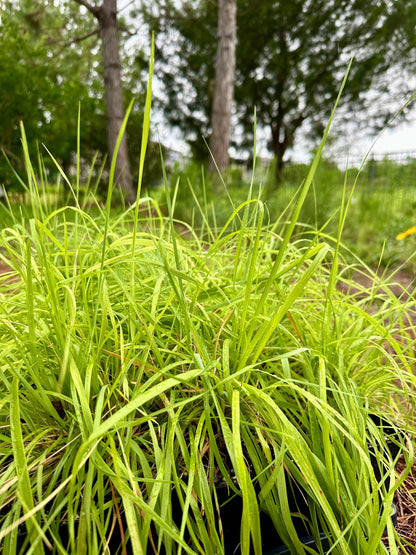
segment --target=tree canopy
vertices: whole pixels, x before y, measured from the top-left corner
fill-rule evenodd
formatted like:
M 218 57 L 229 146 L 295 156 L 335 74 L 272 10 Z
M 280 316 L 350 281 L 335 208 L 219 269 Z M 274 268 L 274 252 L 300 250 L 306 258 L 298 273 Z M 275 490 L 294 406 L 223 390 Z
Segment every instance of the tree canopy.
M 103 151 L 103 130 L 105 126 L 102 77 L 95 37 L 86 37 L 87 23 L 78 8 L 74 9 L 70 4 L 45 3 L 39 0 L 29 1 L 21 0 L 17 2 L 4 2 L 1 18 L 0 46 L 2 54 L 0 58 L 0 104 L 2 115 L 0 122 L 0 147 L 15 165 L 21 157 L 19 121 L 23 121 L 28 139 L 34 152 L 36 143 L 44 142 L 66 169 L 70 165 L 72 154 L 76 148 L 78 102 L 82 107 L 82 145 L 86 155 L 96 150 Z M 4 172 L 4 156 L 0 162 Z
M 415 23 L 416 9 L 414 0 L 385 1 L 373 0 L 264 0 L 260 3 L 244 0 L 239 0 L 237 16 L 236 112 L 235 121 L 243 130 L 238 146 L 252 145 L 254 107 L 256 107 L 258 125 L 268 130 L 270 151 L 276 156 L 279 170 L 288 149 L 293 146 L 300 131 L 313 137 L 320 134 L 333 105 L 350 58 L 355 57 L 348 85 L 342 101 L 346 117 L 359 114 L 367 128 L 378 129 L 388 121 L 397 106 L 383 102 L 386 94 L 393 94 L 393 85 L 400 88 L 402 94 L 410 93 L 409 76 L 413 74 L 416 57 Z M 158 0 L 147 15 L 147 19 L 159 32 L 159 74 L 168 102 L 162 104 L 168 121 L 181 128 L 192 143 L 197 153 L 206 153 L 206 147 L 198 137 L 210 134 L 209 121 L 214 85 L 215 33 L 217 2 L 209 0 L 185 1 L 179 6 L 170 0 Z
M 232 143 L 247 156 L 252 151 L 255 107 L 258 127 L 267 134 L 270 151 L 276 156 L 278 172 L 290 148 L 303 136 L 318 137 L 331 110 L 350 57 L 355 57 L 340 111 L 347 119 L 359 120 L 370 130 L 378 130 L 391 118 L 399 103 L 392 101 L 400 90 L 400 100 L 411 94 L 416 58 L 416 0 L 267 0 L 257 3 L 247 0 L 237 0 L 237 39 Z M 76 143 L 78 102 L 82 110 L 82 149 L 86 159 L 97 150 L 104 155 L 107 150 L 104 79 L 97 21 L 85 8 L 86 4 L 98 7 L 102 1 L 80 2 L 76 0 L 3 0 L 0 24 L 0 106 L 2 113 L 0 124 L 0 147 L 15 164 L 21 158 L 19 121 L 23 119 L 32 148 L 39 142 L 45 142 L 65 167 L 70 166 Z M 159 0 L 141 5 L 138 1 L 126 4 L 132 14 L 124 20 L 117 15 L 122 27 L 131 27 L 143 17 L 150 29 L 156 31 L 156 72 L 159 84 L 154 90 L 155 108 L 163 111 L 166 123 L 180 128 L 197 159 L 208 159 L 207 141 L 210 135 L 215 88 L 218 0 Z M 125 103 L 135 94 L 143 95 L 142 73 L 147 67 L 136 36 L 136 47 L 128 52 L 120 34 Z M 135 129 L 130 145 L 133 175 L 137 152 L 142 102 L 139 98 L 129 129 Z M 0 181 L 5 182 L 4 157 L 0 160 Z
M 94 17 L 83 7 L 73 0 L 58 1 L 32 0 L 3 0 L 0 22 L 0 107 L 2 114 L 0 121 L 0 183 L 10 186 L 13 175 L 1 150 L 17 170 L 21 162 L 20 121 L 24 123 L 31 152 L 35 155 L 38 146 L 44 143 L 67 172 L 71 165 L 76 151 L 78 106 L 81 105 L 81 151 L 84 159 L 89 163 L 97 151 L 102 159 L 107 153 L 106 109 L 103 67 L 99 36 L 99 27 Z M 148 70 L 141 49 L 136 48 L 133 54 L 125 50 L 125 38 L 130 34 L 122 32 L 120 36 L 121 41 L 125 104 L 129 103 L 134 95 L 137 99 L 127 129 L 132 130 L 130 146 L 133 173 L 137 175 L 140 129 L 145 89 L 142 85 L 143 75 Z M 148 163 L 145 168 L 146 178 L 155 181 L 155 168 Z M 119 20 L 123 32 L 126 27 L 126 23 L 121 16 Z M 55 167 L 51 161 L 50 168 Z

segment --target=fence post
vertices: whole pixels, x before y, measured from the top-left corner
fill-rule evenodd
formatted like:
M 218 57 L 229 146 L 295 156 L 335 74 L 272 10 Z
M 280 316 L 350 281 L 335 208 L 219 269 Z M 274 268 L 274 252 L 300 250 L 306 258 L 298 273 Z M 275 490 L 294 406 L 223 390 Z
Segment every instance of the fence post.
M 369 169 L 369 184 L 371 189 L 371 186 L 376 177 L 376 163 L 374 158 L 374 154 L 371 154 Z

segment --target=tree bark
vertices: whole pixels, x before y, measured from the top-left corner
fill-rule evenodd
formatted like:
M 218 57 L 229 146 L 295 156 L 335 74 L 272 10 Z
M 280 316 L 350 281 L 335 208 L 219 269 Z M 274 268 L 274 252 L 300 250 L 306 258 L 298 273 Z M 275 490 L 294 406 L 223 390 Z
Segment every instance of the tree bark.
M 284 166 L 284 162 L 283 158 L 289 145 L 287 140 L 286 133 L 283 131 L 284 138 L 281 137 L 282 131 L 280 124 L 276 125 L 272 125 L 271 132 L 272 130 L 272 146 L 273 150 L 276 160 L 275 176 L 277 184 L 281 184 L 283 170 Z
M 210 148 L 212 156 L 209 166 L 211 172 L 215 171 L 216 165 L 221 172 L 229 166 L 229 152 L 231 129 L 231 118 L 234 92 L 236 55 L 236 15 L 237 11 L 236 0 L 219 0 L 218 13 L 217 46 L 215 77 L 215 87 L 211 120 L 212 131 L 210 139 Z
M 100 6 L 92 5 L 87 0 L 74 0 L 85 7 L 97 18 L 99 24 L 102 48 L 107 115 L 107 130 L 109 153 L 111 159 L 113 157 L 117 140 L 124 117 L 123 94 L 122 88 L 117 19 L 117 0 L 104 0 Z M 126 134 L 124 134 L 120 144 L 115 167 L 115 181 L 124 192 L 129 203 L 135 202 L 136 196 L 133 186 L 129 160 Z
M 282 180 L 284 167 L 285 167 L 284 156 L 287 150 L 293 146 L 296 132 L 305 120 L 305 116 L 303 112 L 301 112 L 289 122 L 284 123 L 284 119 L 285 109 L 279 101 L 277 116 L 271 124 L 271 134 L 272 138 L 271 143 L 272 149 L 276 159 L 276 183 L 280 184 Z

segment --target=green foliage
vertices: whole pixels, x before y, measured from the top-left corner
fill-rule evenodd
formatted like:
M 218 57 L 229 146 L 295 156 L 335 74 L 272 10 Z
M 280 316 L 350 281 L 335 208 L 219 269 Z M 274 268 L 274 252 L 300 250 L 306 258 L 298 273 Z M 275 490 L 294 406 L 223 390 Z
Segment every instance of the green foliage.
M 57 6 L 53 3 L 35 2 L 4 2 L 1 20 L 0 101 L 3 116 L 0 123 L 0 147 L 16 166 L 21 157 L 19 122 L 24 121 L 30 141 L 30 149 L 36 152 L 36 144 L 44 141 L 67 171 L 71 165 L 77 142 L 77 104 L 81 103 L 83 120 L 81 143 L 86 156 L 91 157 L 95 151 L 105 152 L 106 137 L 102 79 L 99 61 L 99 53 L 96 47 L 96 38 L 92 37 L 80 42 L 72 42 L 78 37 L 85 34 L 89 28 L 89 23 L 73 2 Z M 7 185 L 19 185 L 12 178 L 12 174 L 2 154 L 0 164 L 0 182 Z M 49 164 L 49 170 L 53 172 L 53 167 Z
M 320 531 L 326 532 L 333 554 L 360 555 L 386 552 L 381 539 L 387 528 L 390 551 L 405 550 L 392 527 L 390 515 L 394 493 L 410 471 L 415 455 L 406 434 L 415 427 L 415 303 L 396 297 L 387 282 L 367 269 L 373 284 L 367 288 L 349 280 L 341 238 L 355 194 L 348 180 L 338 188 L 339 169 L 321 157 L 329 125 L 310 168 L 292 168 L 286 175 L 288 185 L 276 191 L 268 204 L 254 174 L 248 186 L 239 169 L 225 175 L 223 196 L 194 164 L 189 167 L 185 185 L 164 175 L 164 210 L 153 197 L 141 197 L 134 208 L 113 212 L 114 162 L 105 207 L 96 201 L 96 181 L 83 186 L 77 173 L 74 187 L 62 171 L 71 202 L 52 197 L 42 156 L 34 167 L 24 132 L 22 141 L 27 179 L 21 181 L 31 205 L 15 211 L 9 195 L 1 211 L 7 214 L 0 232 L 0 260 L 11 269 L 0 277 L 0 370 L 0 542 L 5 553 L 102 553 L 115 541 L 115 551 L 224 554 L 235 550 L 227 544 L 221 488 L 242 501 L 240 547 L 242 555 L 263 552 L 259 512 L 268 514 L 281 539 L 295 554 L 322 553 Z M 300 519 L 317 541 L 316 550 L 305 550 L 295 526 Z M 192 224 L 176 221 L 186 190 L 190 191 Z M 309 510 L 303 517 L 289 502 L 292 491 L 301 488 Z M 397 458 L 390 448 L 393 443 L 404 456 L 407 467 L 400 477 L 395 474 Z M 151 101 L 145 110 L 142 154 L 146 149 Z M 302 233 L 301 217 L 309 214 L 315 209 L 308 233 Z M 295 169 L 305 174 L 300 188 L 293 187 Z M 326 204 L 330 190 L 339 194 L 339 205 Z M 332 235 L 321 228 L 332 211 Z M 373 419 L 372 414 L 388 420 L 388 432 Z M 289 191 L 288 203 L 279 194 Z
M 401 266 L 409 272 L 414 272 L 416 262 L 414 258 L 415 249 L 413 235 L 402 241 L 395 240 L 398 234 L 415 225 L 416 189 L 414 185 L 414 160 L 398 162 L 386 160 L 367 162 L 360 173 L 357 168 L 342 170 L 330 160 L 323 159 L 316 170 L 310 194 L 305 200 L 299 218 L 298 232 L 309 230 L 313 233 L 320 230 L 332 236 L 336 235 L 340 208 L 345 186 L 349 196 L 356 181 L 342 238 L 343 243 L 352 253 L 346 257 L 353 263 L 356 255 L 371 267 L 383 266 L 391 268 Z M 177 186 L 176 214 L 178 218 L 186 222 L 195 229 L 202 230 L 203 224 L 198 205 L 204 207 L 210 226 L 217 229 L 227 222 L 230 209 L 242 203 L 250 188 L 250 172 L 237 168 L 231 169 L 224 176 L 224 185 L 217 186 L 212 194 L 213 179 L 200 164 L 191 161 L 185 168 L 176 170 L 169 175 L 171 187 Z M 274 160 L 268 168 L 258 167 L 253 177 L 252 195 L 263 200 L 266 209 L 265 220 L 280 225 L 290 219 L 299 187 L 308 173 L 308 164 L 290 164 L 283 169 L 280 185 L 276 187 Z
M 29 139 L 29 150 L 33 153 L 43 150 L 42 143 L 51 151 L 68 176 L 73 175 L 77 148 L 77 105 L 81 105 L 82 130 L 80 140 L 84 164 L 98 153 L 97 172 L 108 151 L 107 140 L 107 128 L 100 46 L 94 18 L 72 0 L 57 3 L 40 0 L 33 2 L 21 0 L 15 2 L 3 1 L 0 25 L 0 104 L 3 116 L 0 122 L 0 148 L 6 155 L 15 169 L 19 169 L 21 157 L 20 124 L 23 120 Z M 143 71 L 148 68 L 137 48 L 134 57 L 124 53 L 126 92 L 126 105 L 130 102 L 134 92 L 139 96 L 127 128 L 130 133 L 129 150 L 134 182 L 138 180 L 138 157 L 140 150 L 140 135 L 137 131 L 141 128 L 143 89 Z M 154 144 L 146 162 L 144 180 L 148 186 L 160 183 L 162 176 L 159 163 L 159 146 Z M 2 153 L 0 159 L 0 183 L 6 186 L 8 190 L 22 188 Z M 45 156 L 44 160 L 50 183 L 59 175 L 52 161 Z M 85 182 L 88 178 L 88 166 L 82 177 Z M 122 35 L 121 42 L 126 44 Z
M 179 8 L 175 2 L 159 0 L 143 7 L 143 13 L 151 28 L 156 31 L 156 73 L 159 77 L 163 87 L 163 96 L 155 95 L 155 105 L 162 109 L 167 121 L 172 125 L 186 131 L 187 141 L 191 147 L 194 159 L 198 162 L 206 161 L 208 157 L 207 148 L 204 140 L 208 137 L 214 90 L 217 17 L 217 6 L 215 2 L 202 1 L 197 3 L 185 2 Z M 167 45 L 176 46 L 173 51 Z

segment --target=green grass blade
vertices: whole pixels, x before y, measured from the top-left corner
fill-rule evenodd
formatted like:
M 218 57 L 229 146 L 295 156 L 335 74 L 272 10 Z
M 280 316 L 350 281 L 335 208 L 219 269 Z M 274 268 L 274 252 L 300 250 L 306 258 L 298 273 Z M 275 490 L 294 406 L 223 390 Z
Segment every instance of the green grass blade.
M 28 471 L 20 416 L 19 399 L 19 383 L 17 378 L 15 377 L 12 384 L 12 392 L 10 406 L 10 428 L 14 460 L 15 462 L 18 487 L 19 497 L 26 514 L 34 507 L 31 483 Z M 36 536 L 35 532 L 44 536 L 38 524 L 34 518 L 28 518 L 26 525 L 28 534 L 32 542 Z M 43 545 L 39 544 L 35 551 L 36 554 L 44 554 Z

